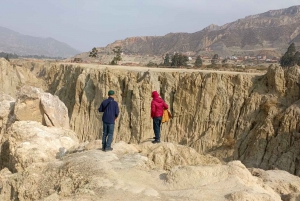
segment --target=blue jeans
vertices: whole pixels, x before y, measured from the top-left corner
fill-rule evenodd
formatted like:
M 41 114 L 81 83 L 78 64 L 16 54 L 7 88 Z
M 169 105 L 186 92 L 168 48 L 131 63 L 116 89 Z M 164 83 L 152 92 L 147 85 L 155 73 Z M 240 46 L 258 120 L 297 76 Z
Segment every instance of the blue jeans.
M 153 120 L 153 128 L 155 135 L 155 139 L 156 141 L 160 141 L 160 126 L 161 128 L 162 117 L 154 117 Z
M 111 144 L 113 140 L 114 126 L 114 124 L 110 124 L 103 122 L 103 130 L 102 143 L 102 147 L 103 149 L 110 148 L 111 148 Z

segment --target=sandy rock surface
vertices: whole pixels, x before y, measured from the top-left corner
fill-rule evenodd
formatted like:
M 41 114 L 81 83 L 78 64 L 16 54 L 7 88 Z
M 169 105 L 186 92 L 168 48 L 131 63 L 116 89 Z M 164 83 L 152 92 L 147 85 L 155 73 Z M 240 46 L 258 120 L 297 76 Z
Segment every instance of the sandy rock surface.
M 9 168 L 12 172 L 22 171 L 32 164 L 46 162 L 63 156 L 69 148 L 78 144 L 78 140 L 75 133 L 71 130 L 58 128 L 54 127 L 47 127 L 42 125 L 38 122 L 30 121 L 16 121 L 11 127 L 8 133 L 9 137 L 7 141 L 2 145 L 1 158 L 1 166 Z
M 22 201 L 29 200 L 65 201 L 78 200 L 143 200 L 147 201 L 156 200 L 182 201 L 187 200 L 218 200 L 222 201 L 259 200 L 280 201 L 282 196 L 287 199 L 297 194 L 296 186 L 300 185 L 300 179 L 283 171 L 281 175 L 274 171 L 255 170 L 259 172 L 254 174 L 255 169 L 250 171 L 239 161 L 235 161 L 222 165 L 219 160 L 210 156 L 202 156 L 198 161 L 185 165 L 179 165 L 175 158 L 170 158 L 168 170 L 162 168 L 161 164 L 156 165 L 155 160 L 146 156 L 151 154 L 151 150 L 157 150 L 156 155 L 163 157 L 169 155 L 164 150 L 172 149 L 175 153 L 190 154 L 191 148 L 165 143 L 154 145 L 150 142 L 146 142 L 140 145 L 129 145 L 121 141 L 113 145 L 114 150 L 110 152 L 101 152 L 101 141 L 96 141 L 80 145 L 62 158 L 38 164 L 40 165 L 31 164 L 23 171 L 13 174 L 4 168 L 0 173 L 0 183 L 2 187 L 0 198 L 8 200 L 18 199 Z M 295 188 L 286 188 L 293 185 Z

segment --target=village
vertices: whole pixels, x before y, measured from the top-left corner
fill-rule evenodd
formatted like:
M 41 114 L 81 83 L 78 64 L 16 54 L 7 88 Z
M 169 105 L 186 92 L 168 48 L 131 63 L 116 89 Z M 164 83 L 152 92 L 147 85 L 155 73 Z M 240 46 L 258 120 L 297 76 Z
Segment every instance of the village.
M 211 67 L 241 67 L 241 68 L 258 66 L 265 67 L 269 66 L 270 64 L 274 64 L 279 63 L 281 57 L 277 56 L 272 56 L 265 54 L 259 54 L 255 56 L 246 55 L 240 56 L 241 55 L 221 56 L 216 58 L 218 59 L 213 59 L 216 54 L 212 54 L 211 50 L 209 55 L 207 52 L 200 56 L 202 63 L 202 68 Z M 152 55 L 148 54 L 144 55 L 143 54 L 127 53 L 122 52 L 121 55 L 122 60 L 118 62 L 119 65 L 128 66 L 136 66 L 159 67 L 165 67 L 163 63 L 165 55 L 157 56 L 159 55 Z M 107 54 L 99 53 L 97 58 L 83 57 L 82 58 L 78 57 L 73 58 L 68 62 L 83 63 L 97 63 L 101 65 L 108 65 L 112 58 L 113 58 L 113 54 L 105 53 Z M 181 54 L 187 57 L 188 61 L 186 62 L 187 66 L 181 66 L 181 68 L 193 68 L 195 62 L 198 55 L 194 52 L 185 52 Z M 213 62 L 214 66 L 211 66 Z M 173 55 L 171 53 L 170 57 Z

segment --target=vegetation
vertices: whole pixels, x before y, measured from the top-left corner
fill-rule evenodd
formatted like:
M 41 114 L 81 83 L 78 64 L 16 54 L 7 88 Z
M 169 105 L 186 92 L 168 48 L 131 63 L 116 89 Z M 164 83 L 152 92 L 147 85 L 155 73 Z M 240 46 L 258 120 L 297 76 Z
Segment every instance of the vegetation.
M 59 60 L 66 59 L 62 57 L 51 57 L 43 55 L 27 55 L 25 56 L 20 56 L 18 57 L 27 58 L 42 59 L 54 59 Z
M 122 50 L 120 46 L 116 46 L 115 48 L 114 46 L 113 52 L 115 55 L 113 59 L 110 63 L 110 65 L 116 65 L 119 63 L 117 62 L 122 60 L 121 56 Z
M 218 54 L 215 54 L 212 59 L 211 62 L 213 65 L 217 63 L 219 59 L 219 58 Z
M 288 48 L 286 53 L 281 57 L 280 62 L 281 66 L 284 67 L 290 67 L 295 65 L 299 65 L 300 67 L 300 52 L 296 51 L 296 48 L 294 43 L 292 43 Z
M 98 51 L 95 46 L 89 54 L 89 58 L 90 57 L 96 58 L 98 55 Z
M 170 66 L 171 65 L 170 61 L 170 57 L 168 53 L 167 53 L 164 59 L 163 66 Z
M 55 59 L 59 60 L 66 59 L 62 57 L 51 57 L 43 55 L 30 55 L 20 56 L 16 54 L 10 53 L 0 52 L 0 58 L 4 58 L 8 60 L 12 59 L 16 59 L 20 57 L 24 58 L 28 58 L 43 59 Z
M 171 66 L 179 67 L 182 66 L 187 66 L 188 57 L 186 55 L 182 55 L 182 54 L 177 53 L 173 55 L 171 60 L 172 62 L 171 61 Z
M 228 61 L 228 59 L 226 58 L 222 60 L 222 64 L 226 64 Z
M 198 56 L 197 57 L 194 64 L 195 67 L 201 67 L 203 63 L 201 58 L 202 57 Z
M 158 64 L 151 61 L 147 64 L 145 65 L 148 67 L 158 67 Z
M 11 59 L 18 58 L 18 55 L 9 53 L 1 52 L 0 53 L 0 58 L 4 58 L 8 61 Z

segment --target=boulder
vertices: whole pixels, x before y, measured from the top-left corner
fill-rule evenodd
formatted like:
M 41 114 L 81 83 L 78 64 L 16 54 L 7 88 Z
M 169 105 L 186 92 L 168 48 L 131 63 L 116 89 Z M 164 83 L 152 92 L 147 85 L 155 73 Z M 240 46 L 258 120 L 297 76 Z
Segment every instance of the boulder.
M 20 121 L 36 121 L 42 123 L 42 124 L 50 127 L 52 126 L 56 127 L 60 127 L 68 129 L 69 127 L 69 123 L 68 110 L 63 102 L 59 100 L 59 98 L 48 93 L 43 92 L 43 90 L 38 88 L 25 86 L 21 88 L 20 92 L 19 92 L 15 107 L 15 111 L 16 119 Z
M 5 142 L 2 147 L 0 164 L 2 164 L 2 168 L 7 167 L 13 172 L 21 171 L 25 169 L 31 165 L 54 160 L 56 158 L 61 158 L 66 152 L 70 148 L 78 144 L 78 140 L 75 133 L 68 129 L 59 128 L 55 127 L 47 127 L 42 125 L 38 122 L 30 121 L 16 121 L 11 127 L 8 133 L 9 137 L 8 141 Z

